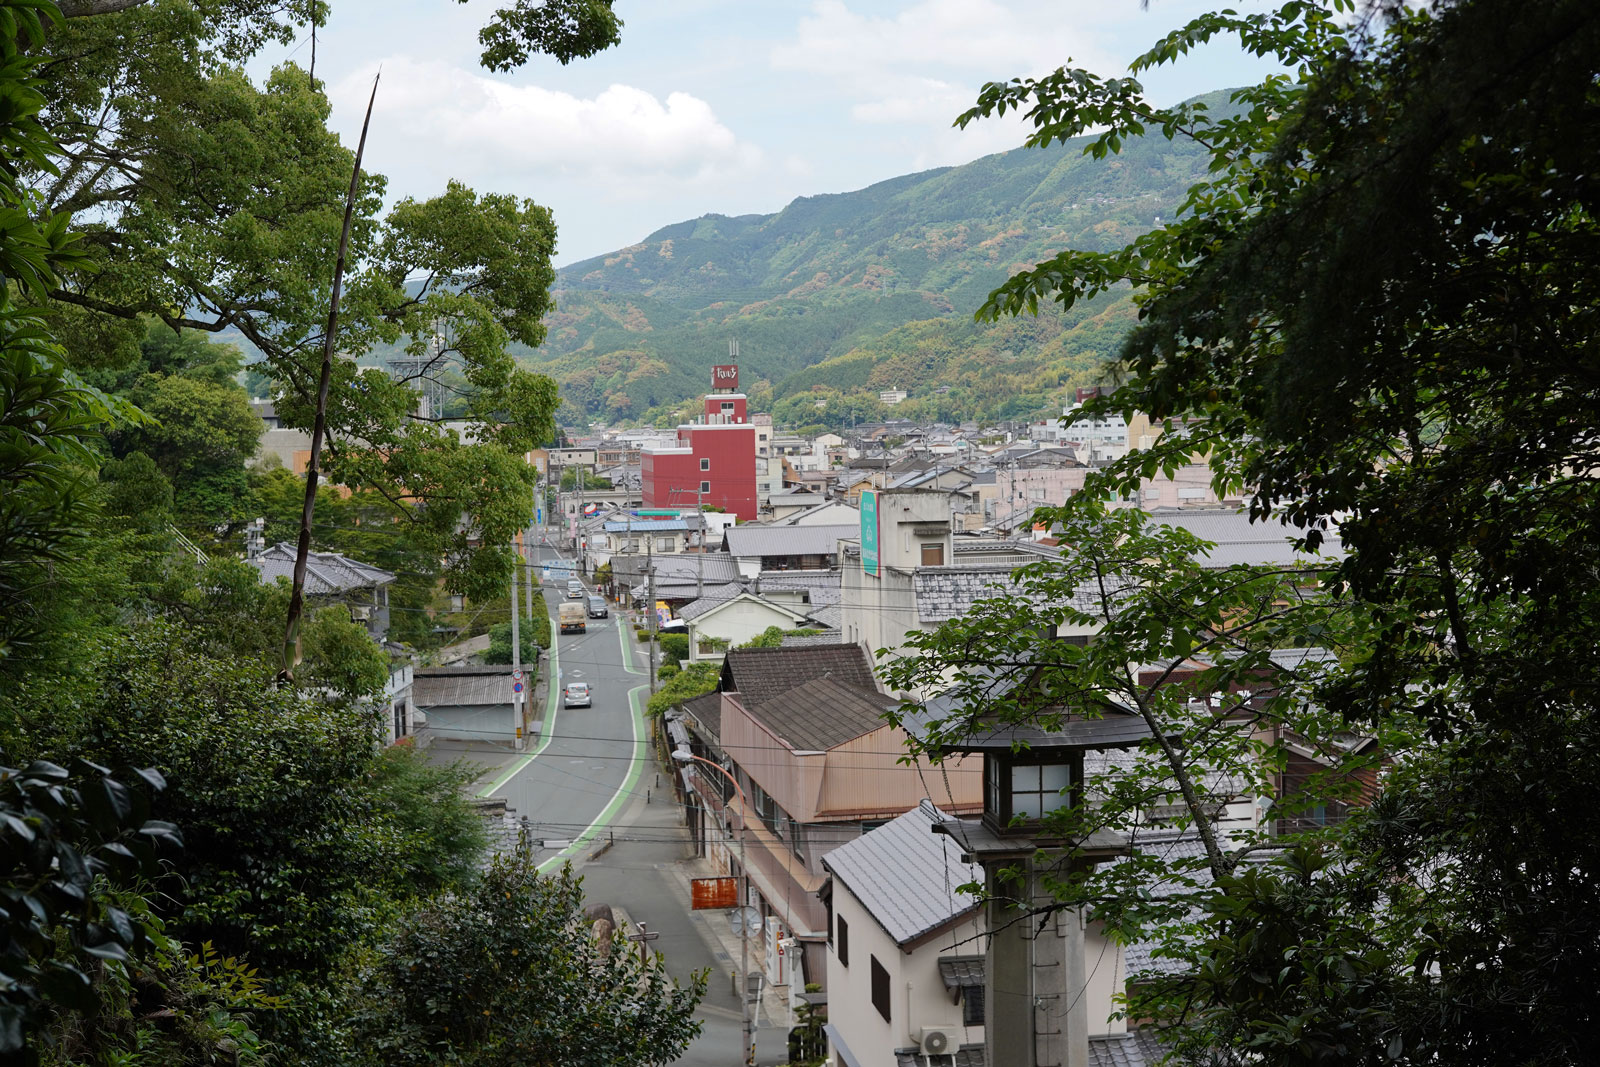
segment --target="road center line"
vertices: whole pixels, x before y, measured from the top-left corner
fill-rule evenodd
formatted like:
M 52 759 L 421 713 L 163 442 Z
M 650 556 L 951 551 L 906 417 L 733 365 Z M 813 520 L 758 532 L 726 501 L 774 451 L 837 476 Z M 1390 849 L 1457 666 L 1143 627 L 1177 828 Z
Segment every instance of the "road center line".
M 508 770 L 478 793 L 480 797 L 489 797 L 502 788 L 545 751 L 554 735 L 559 703 L 558 695 L 560 675 L 558 664 L 559 626 L 551 619 L 551 645 L 549 651 L 549 666 L 547 682 L 547 707 L 539 743 L 533 751 L 514 761 Z
M 630 690 L 627 696 L 631 712 L 630 721 L 633 738 L 634 756 L 627 775 L 601 813 L 569 845 L 556 855 L 537 865 L 536 870 L 542 874 L 562 863 L 569 861 L 576 852 L 590 842 L 614 817 L 631 795 L 644 767 L 647 747 L 640 729 L 644 720 L 644 710 L 640 702 L 640 694 L 648 691 L 648 685 L 639 685 Z

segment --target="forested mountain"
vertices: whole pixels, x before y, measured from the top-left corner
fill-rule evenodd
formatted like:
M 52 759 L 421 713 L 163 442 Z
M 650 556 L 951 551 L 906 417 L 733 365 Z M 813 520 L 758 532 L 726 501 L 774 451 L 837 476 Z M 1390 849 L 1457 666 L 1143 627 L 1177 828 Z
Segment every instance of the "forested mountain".
M 1186 190 L 1204 172 L 1205 158 L 1192 143 L 1151 136 L 1102 161 L 1083 156 L 1083 138 L 1047 149 L 1016 149 L 960 166 L 902 176 L 850 193 L 800 198 L 775 215 L 709 216 L 664 227 L 636 245 L 562 269 L 546 342 L 527 358 L 557 379 L 570 406 L 605 417 L 667 416 L 705 388 L 707 368 L 739 340 L 745 385 L 790 421 L 826 421 L 840 394 L 899 386 L 912 392 L 907 414 L 946 417 L 1034 413 L 1058 404 L 1063 385 L 1085 379 L 1112 350 L 1134 315 L 1126 295 L 1108 296 L 1067 316 L 1042 311 L 1038 320 L 977 326 L 971 315 L 990 291 L 1010 274 L 1066 248 L 1115 249 L 1172 214 Z

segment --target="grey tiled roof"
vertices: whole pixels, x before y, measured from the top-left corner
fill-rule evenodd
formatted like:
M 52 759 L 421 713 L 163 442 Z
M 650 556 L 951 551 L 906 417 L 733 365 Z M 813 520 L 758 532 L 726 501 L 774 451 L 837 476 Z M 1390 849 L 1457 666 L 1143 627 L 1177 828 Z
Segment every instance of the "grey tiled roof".
M 986 1067 L 986 1049 L 982 1044 L 962 1045 L 955 1053 L 948 1055 L 926 1055 L 916 1048 L 898 1048 L 894 1050 L 896 1061 L 895 1067 Z
M 511 705 L 514 696 L 509 666 L 460 666 L 460 667 L 418 668 L 413 675 L 413 701 L 421 709 L 455 706 L 490 705 Z
M 981 600 L 1020 595 L 1010 575 L 1019 563 L 917 568 L 913 575 L 913 584 L 920 620 L 931 623 L 942 622 L 969 614 L 973 604 Z M 1074 598 L 1074 606 L 1091 611 L 1096 605 L 1094 591 L 1086 584 Z
M 824 855 L 821 863 L 851 893 L 900 946 L 979 908 L 977 898 L 955 892 L 960 885 L 982 881 L 982 870 L 977 865 L 961 862 L 961 848 L 952 838 L 932 833 L 932 826 L 947 817 L 926 798 L 915 809 Z
M 766 526 L 753 524 L 730 527 L 724 534 L 726 550 L 734 557 L 768 557 L 814 555 L 830 555 L 836 553 L 838 539 L 860 536 L 859 523 L 845 525 L 794 525 Z
M 821 607 L 815 607 L 808 609 L 807 614 L 814 621 L 832 631 L 837 632 L 842 630 L 842 608 L 838 603 Z M 835 642 L 843 639 L 835 637 Z
M 1161 1062 L 1167 1051 L 1159 1041 L 1156 1030 L 1151 1027 L 1118 1034 L 1092 1035 L 1088 1037 L 1090 1067 L 1152 1067 Z
M 782 637 L 782 648 L 793 648 L 814 647 L 824 645 L 835 645 L 841 642 L 843 638 L 840 631 L 835 627 L 816 634 L 796 635 L 786 635 Z
M 714 586 L 706 586 L 703 596 L 684 605 L 678 611 L 678 616 L 686 620 L 692 620 L 738 596 L 743 590 L 743 583 L 733 582 Z
M 745 705 L 749 714 L 793 749 L 803 751 L 825 751 L 885 726 L 882 713 L 899 705 L 898 699 L 849 685 L 830 676 L 807 681 L 755 706 Z
M 985 956 L 980 955 L 962 955 L 941 957 L 938 961 L 940 974 L 947 990 L 954 991 L 959 988 L 974 985 L 981 986 L 985 984 Z
M 307 559 L 305 595 L 335 595 L 359 589 L 386 585 L 394 580 L 394 574 L 336 553 L 310 552 Z M 259 556 L 245 561 L 257 569 L 263 582 L 271 582 L 280 576 L 291 580 L 297 547 L 281 542 L 266 549 Z
M 816 605 L 838 603 L 841 599 L 841 576 L 838 570 L 795 570 L 791 571 L 761 571 L 752 582 L 752 588 L 758 588 L 760 592 L 767 593 L 779 590 L 799 590 L 807 592 L 811 604 Z
M 720 743 L 721 714 L 722 693 L 717 692 L 713 692 L 686 700 L 681 706 L 685 712 L 695 720 L 700 732 L 706 739 L 715 743 Z
M 733 649 L 726 656 L 720 687 L 723 692 L 738 692 L 741 704 L 750 709 L 813 679 L 830 676 L 848 686 L 872 692 L 876 692 L 876 684 L 866 655 L 857 645 L 840 643 L 805 648 Z

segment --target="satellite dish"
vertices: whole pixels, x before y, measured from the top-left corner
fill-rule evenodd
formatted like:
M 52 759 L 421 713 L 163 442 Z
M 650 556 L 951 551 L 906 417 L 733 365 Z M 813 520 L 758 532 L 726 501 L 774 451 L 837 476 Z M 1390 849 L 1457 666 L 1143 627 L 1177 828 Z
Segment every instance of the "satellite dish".
M 732 932 L 737 936 L 742 936 L 747 925 L 752 934 L 760 934 L 762 926 L 759 909 L 752 907 L 730 910 L 729 917 Z

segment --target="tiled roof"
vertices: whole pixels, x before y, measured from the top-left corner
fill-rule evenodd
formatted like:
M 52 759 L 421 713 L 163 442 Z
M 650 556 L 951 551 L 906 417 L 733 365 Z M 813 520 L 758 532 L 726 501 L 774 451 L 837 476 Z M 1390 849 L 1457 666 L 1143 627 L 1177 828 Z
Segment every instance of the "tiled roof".
M 832 631 L 842 631 L 842 607 L 837 604 L 831 604 L 826 606 L 809 608 L 807 613 L 810 619 Z M 804 640 L 816 643 L 827 643 L 808 638 Z M 835 637 L 833 643 L 837 643 L 841 638 Z
M 859 536 L 859 523 L 845 525 L 784 525 L 780 526 L 742 525 L 728 528 L 724 534 L 726 550 L 734 557 L 763 557 L 836 554 L 838 539 Z
M 1151 1027 L 1118 1034 L 1092 1035 L 1088 1037 L 1090 1067 L 1154 1067 L 1162 1061 L 1168 1051 L 1159 1041 L 1156 1030 Z
M 925 622 L 936 623 L 965 616 L 977 601 L 1020 595 L 1010 575 L 1020 563 L 992 563 L 980 565 L 960 565 L 918 568 L 913 575 L 913 585 L 920 619 Z M 1088 611 L 1097 606 L 1093 588 L 1085 584 L 1074 598 L 1074 606 Z
M 395 580 L 394 574 L 336 553 L 310 552 L 307 559 L 305 595 L 334 595 L 359 589 L 385 585 Z M 263 582 L 271 582 L 280 577 L 292 579 L 297 547 L 281 542 L 265 549 L 262 553 L 246 562 L 257 569 Z
M 955 1053 L 948 1055 L 926 1055 L 916 1048 L 899 1048 L 894 1050 L 896 1061 L 895 1067 L 986 1067 L 986 1049 L 982 1044 L 962 1045 Z
M 983 986 L 985 982 L 985 957 L 981 955 L 942 956 L 938 961 L 940 974 L 947 990 L 953 991 L 966 986 Z
M 419 708 L 426 709 L 452 706 L 511 705 L 514 696 L 509 666 L 419 668 L 414 672 L 413 701 Z
M 786 634 L 781 638 L 782 647 L 789 648 L 814 647 L 822 645 L 831 645 L 840 643 L 842 639 L 842 633 L 835 627 L 816 634 L 792 635 Z
M 720 743 L 721 714 L 722 694 L 714 691 L 685 701 L 680 705 L 685 712 L 695 720 L 701 734 L 714 743 Z
M 869 691 L 877 691 L 869 662 L 860 647 L 853 644 L 840 643 L 835 645 L 804 648 L 736 649 L 728 653 L 724 663 L 721 690 L 738 692 L 742 704 L 748 708 L 755 707 L 810 680 L 830 675 L 846 685 Z
M 817 606 L 839 603 L 842 597 L 840 572 L 836 570 L 796 570 L 792 571 L 762 571 L 752 581 L 752 589 L 764 593 L 782 590 L 798 590 L 807 592 L 810 604 Z
M 686 620 L 692 620 L 738 596 L 743 592 L 743 585 L 739 582 L 733 582 L 706 588 L 703 596 L 684 605 L 678 611 L 678 616 Z
M 895 941 L 901 946 L 978 908 L 978 899 L 956 892 L 958 886 L 983 880 L 981 867 L 961 861 L 961 847 L 952 838 L 932 833 L 933 825 L 948 818 L 926 798 L 914 809 L 824 855 L 821 863 L 853 895 Z
M 831 676 L 806 681 L 753 707 L 741 700 L 750 715 L 793 749 L 801 751 L 825 751 L 885 726 L 882 713 L 899 705 L 898 699 L 847 684 Z M 777 652 L 802 652 L 811 650 L 779 648 Z

